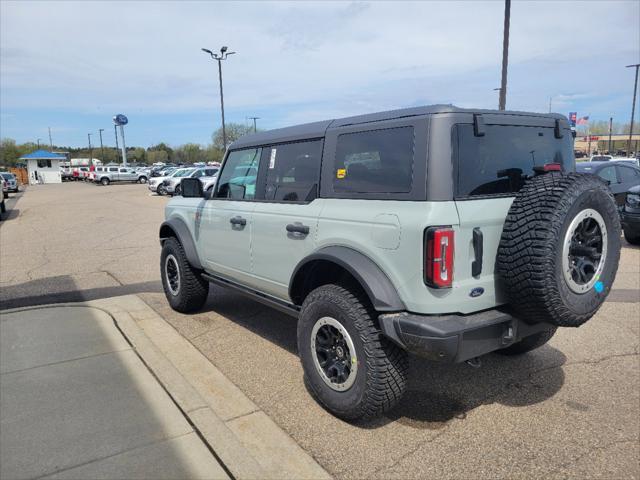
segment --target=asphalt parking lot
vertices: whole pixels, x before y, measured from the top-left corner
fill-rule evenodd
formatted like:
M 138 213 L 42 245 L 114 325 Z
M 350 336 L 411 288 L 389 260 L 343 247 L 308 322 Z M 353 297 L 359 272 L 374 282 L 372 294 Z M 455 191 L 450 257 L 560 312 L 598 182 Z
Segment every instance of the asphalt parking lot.
M 351 426 L 331 416 L 315 403 L 305 389 L 296 350 L 296 325 L 292 318 L 214 287 L 202 312 L 190 316 L 178 314 L 169 308 L 160 288 L 157 233 L 167 198 L 150 195 L 145 186 L 131 184 L 102 187 L 80 183 L 35 186 L 11 199 L 0 226 L 0 301 L 3 308 L 66 301 L 76 301 L 136 293 L 205 355 L 256 404 L 332 474 L 339 478 L 508 478 L 540 476 L 552 478 L 640 478 L 640 249 L 624 244 L 618 275 L 609 299 L 595 318 L 579 329 L 562 329 L 547 346 L 517 359 L 488 354 L 478 370 L 465 365 L 440 365 L 417 358 L 411 359 L 409 391 L 398 408 L 376 422 Z

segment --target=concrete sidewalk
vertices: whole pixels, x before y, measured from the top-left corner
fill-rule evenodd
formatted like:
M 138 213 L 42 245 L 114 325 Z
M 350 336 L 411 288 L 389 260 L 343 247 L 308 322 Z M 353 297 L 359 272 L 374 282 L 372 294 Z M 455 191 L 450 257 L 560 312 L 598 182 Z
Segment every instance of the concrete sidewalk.
M 146 367 L 116 327 L 112 317 L 103 311 L 88 307 L 51 307 L 0 314 L 0 478 L 9 479 L 46 477 L 53 478 L 229 478 L 226 472 L 169 396 Z
M 150 478 L 319 479 L 331 478 L 323 468 L 188 341 L 137 296 L 128 295 L 86 302 L 0 311 L 0 478 L 102 478 L 117 479 Z

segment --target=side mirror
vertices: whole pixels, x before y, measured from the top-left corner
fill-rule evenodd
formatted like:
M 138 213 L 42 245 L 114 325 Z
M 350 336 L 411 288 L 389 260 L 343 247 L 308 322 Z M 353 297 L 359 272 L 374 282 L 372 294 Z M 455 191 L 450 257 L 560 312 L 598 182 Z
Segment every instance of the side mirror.
M 203 198 L 204 196 L 203 187 L 202 183 L 199 179 L 195 178 L 184 178 L 181 182 L 182 197 L 187 198 Z

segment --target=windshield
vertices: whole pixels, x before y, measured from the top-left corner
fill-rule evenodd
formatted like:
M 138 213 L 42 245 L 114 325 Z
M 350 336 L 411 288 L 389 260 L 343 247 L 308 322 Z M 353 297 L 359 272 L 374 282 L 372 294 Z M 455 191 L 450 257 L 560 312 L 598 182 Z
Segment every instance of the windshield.
M 192 173 L 193 171 L 193 169 L 181 169 L 179 170 L 178 170 L 171 176 L 180 178 L 181 177 L 185 177 Z

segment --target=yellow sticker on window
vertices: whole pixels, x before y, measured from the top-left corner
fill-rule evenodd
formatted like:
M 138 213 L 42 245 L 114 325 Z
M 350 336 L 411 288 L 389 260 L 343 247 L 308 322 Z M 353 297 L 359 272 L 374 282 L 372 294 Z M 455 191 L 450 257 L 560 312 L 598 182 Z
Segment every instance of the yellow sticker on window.
M 336 176 L 338 179 L 342 179 L 345 178 L 346 174 L 346 169 L 342 168 L 344 169 L 337 169 Z

